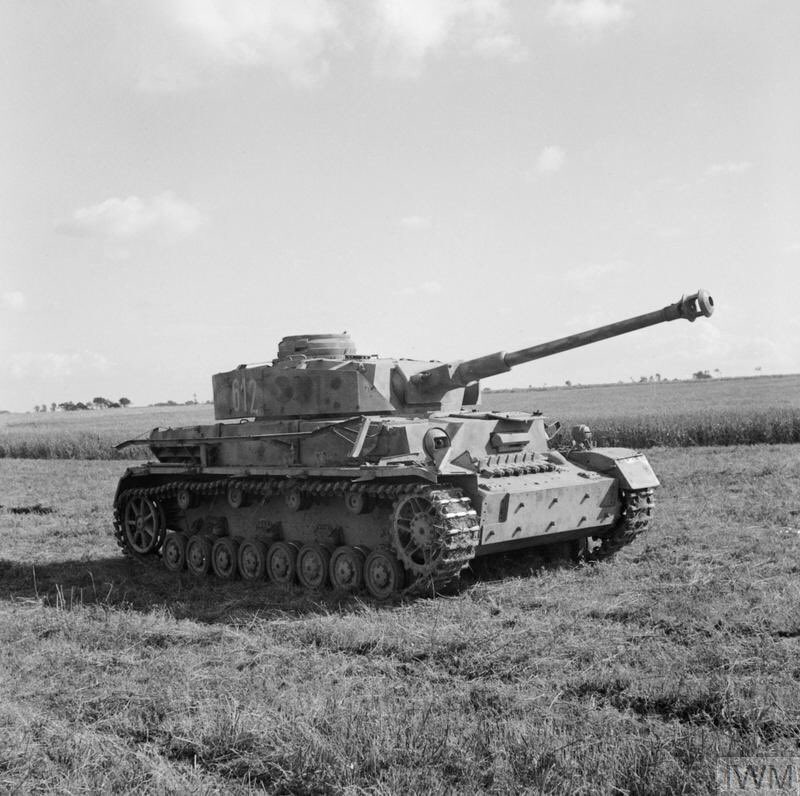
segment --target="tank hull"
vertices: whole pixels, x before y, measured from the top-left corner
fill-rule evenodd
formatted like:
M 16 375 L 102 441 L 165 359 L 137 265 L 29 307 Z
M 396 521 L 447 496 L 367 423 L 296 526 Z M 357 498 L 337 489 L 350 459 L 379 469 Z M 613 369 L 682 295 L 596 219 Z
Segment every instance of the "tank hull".
M 424 419 L 352 418 L 342 421 L 293 421 L 242 423 L 153 431 L 149 445 L 161 460 L 130 468 L 121 478 L 115 499 L 115 533 L 124 552 L 144 558 L 160 552 L 168 568 L 227 577 L 264 577 L 314 588 L 365 588 L 379 599 L 406 589 L 430 590 L 452 581 L 476 556 L 570 542 L 575 553 L 594 543 L 615 548 L 630 516 L 629 497 L 645 498 L 646 508 L 626 542 L 650 525 L 653 488 L 659 484 L 643 455 L 624 449 L 576 450 L 564 456 L 549 449 L 541 415 L 470 413 Z

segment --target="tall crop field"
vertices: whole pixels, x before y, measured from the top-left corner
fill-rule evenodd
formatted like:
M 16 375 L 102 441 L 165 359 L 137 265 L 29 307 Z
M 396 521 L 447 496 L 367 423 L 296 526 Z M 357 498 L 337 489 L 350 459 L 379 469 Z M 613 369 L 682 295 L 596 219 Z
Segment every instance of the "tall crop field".
M 668 382 L 486 392 L 483 401 L 484 409 L 541 411 L 552 420 L 562 421 L 564 441 L 568 440 L 570 426 L 584 423 L 591 426 L 598 444 L 639 448 L 658 446 L 729 445 L 800 442 L 800 375 L 686 382 Z M 0 415 L 0 458 L 81 459 L 143 459 L 146 448 L 115 449 L 114 444 L 127 439 L 146 437 L 154 426 L 193 426 L 213 422 L 213 406 L 207 405 Z
M 158 427 L 175 427 L 213 423 L 213 408 L 210 404 L 172 407 L 144 407 L 49 413 L 16 413 L 0 415 L 0 458 L 75 459 L 144 459 L 146 449 L 137 447 L 118 451 L 113 447 L 124 440 L 147 437 L 151 429 Z

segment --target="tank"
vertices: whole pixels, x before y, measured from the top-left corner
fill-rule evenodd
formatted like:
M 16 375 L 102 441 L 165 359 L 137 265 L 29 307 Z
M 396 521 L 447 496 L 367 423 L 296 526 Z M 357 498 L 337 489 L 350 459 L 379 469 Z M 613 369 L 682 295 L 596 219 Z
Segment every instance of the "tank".
M 476 557 L 552 544 L 577 556 L 591 549 L 610 554 L 652 525 L 657 478 L 643 453 L 630 449 L 595 446 L 587 426 L 575 426 L 565 444 L 559 422 L 549 423 L 541 413 L 480 410 L 480 382 L 518 365 L 659 323 L 711 315 L 715 304 L 703 290 L 656 311 L 523 349 L 450 362 L 360 356 L 347 334 L 314 334 L 285 336 L 272 363 L 240 366 L 213 376 L 215 424 L 153 430 L 146 440 L 129 440 L 117 446 L 147 445 L 156 460 L 126 469 L 114 498 L 114 530 L 119 545 L 127 555 L 161 562 L 170 571 L 286 584 L 298 582 L 308 589 L 365 590 L 379 600 L 404 591 L 434 591 L 454 581 Z

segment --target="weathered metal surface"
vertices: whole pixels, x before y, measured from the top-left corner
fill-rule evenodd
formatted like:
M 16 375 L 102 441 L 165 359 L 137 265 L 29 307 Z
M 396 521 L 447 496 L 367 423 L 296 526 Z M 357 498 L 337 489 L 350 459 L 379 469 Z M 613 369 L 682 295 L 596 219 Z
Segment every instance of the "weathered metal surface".
M 266 575 L 283 584 L 296 578 L 308 588 L 319 588 L 329 579 L 337 588 L 366 588 L 379 599 L 402 587 L 404 579 L 416 589 L 435 587 L 453 578 L 476 555 L 565 541 L 597 540 L 607 552 L 629 542 L 650 524 L 657 479 L 644 455 L 629 449 L 594 447 L 590 429 L 577 425 L 560 453 L 549 436 L 559 427 L 537 413 L 477 411 L 479 380 L 506 371 L 518 364 L 663 322 L 711 315 L 714 301 L 702 290 L 660 310 L 532 347 L 450 363 L 358 356 L 348 335 L 296 335 L 282 339 L 272 364 L 239 367 L 213 376 L 216 418 L 224 422 L 188 428 L 154 429 L 146 443 L 159 461 L 127 470 L 115 496 L 116 535 L 122 549 L 143 558 L 163 548 L 166 568 L 252 579 Z
M 505 372 L 518 365 L 650 326 L 682 318 L 692 321 L 702 315 L 709 317 L 713 312 L 713 299 L 702 290 L 659 310 L 552 341 L 508 353 L 498 352 L 468 360 L 445 363 L 357 356 L 351 339 L 344 335 L 300 335 L 284 338 L 279 345 L 279 355 L 272 364 L 241 367 L 212 376 L 216 419 L 327 417 L 379 414 L 416 415 L 433 411 L 455 412 L 478 402 L 480 380 Z

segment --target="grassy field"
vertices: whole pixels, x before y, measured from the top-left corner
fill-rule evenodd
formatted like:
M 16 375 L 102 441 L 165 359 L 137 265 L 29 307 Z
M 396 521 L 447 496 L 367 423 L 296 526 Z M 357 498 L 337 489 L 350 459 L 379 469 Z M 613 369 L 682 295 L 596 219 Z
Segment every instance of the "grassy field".
M 145 437 L 156 427 L 176 427 L 213 423 L 213 405 L 201 405 L 166 407 L 133 407 L 125 409 L 105 409 L 85 411 L 46 413 L 10 413 L 0 415 L 0 457 L 47 459 L 133 459 L 142 457 L 142 449 L 114 450 L 114 445 L 124 440 Z
M 541 410 L 553 420 L 561 420 L 566 429 L 578 423 L 589 423 L 599 444 L 644 448 L 664 446 L 800 443 L 800 375 L 731 379 L 712 379 L 706 381 L 611 385 L 485 393 L 483 408 L 499 410 Z M 207 405 L 48 413 L 0 414 L 0 457 L 26 458 L 105 459 L 141 457 L 141 449 L 114 450 L 114 445 L 123 440 L 145 436 L 156 426 L 190 426 L 213 422 L 213 406 Z
M 404 792 L 712 793 L 718 755 L 800 755 L 800 446 L 785 446 L 655 449 L 648 454 L 662 479 L 656 529 L 612 560 L 576 567 L 544 567 L 534 555 L 489 561 L 475 567 L 458 595 L 383 605 L 339 594 L 308 595 L 292 588 L 195 581 L 121 559 L 109 534 L 111 499 L 121 462 L 0 460 L 0 747 L 0 791 L 81 793 L 138 790 L 161 792 L 394 793 Z

